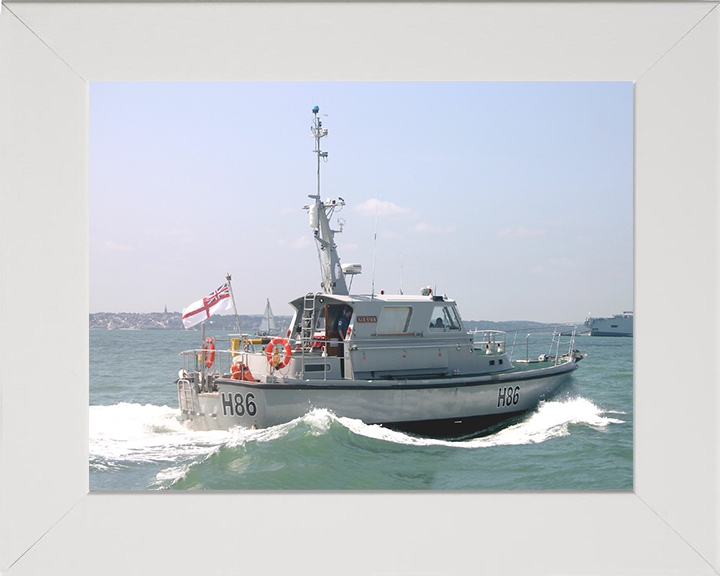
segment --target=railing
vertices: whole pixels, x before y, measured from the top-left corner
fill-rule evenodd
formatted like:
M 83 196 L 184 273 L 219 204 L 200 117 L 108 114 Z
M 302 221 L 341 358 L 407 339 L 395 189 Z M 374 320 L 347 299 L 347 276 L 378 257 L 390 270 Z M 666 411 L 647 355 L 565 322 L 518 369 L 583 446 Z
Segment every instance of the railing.
M 180 355 L 183 359 L 183 370 L 187 374 L 199 374 L 199 384 L 201 391 L 209 391 L 213 379 L 222 375 L 227 375 L 232 372 L 231 368 L 238 355 L 245 353 L 254 354 L 263 353 L 267 343 L 258 344 L 257 340 L 262 337 L 243 334 L 228 334 L 230 335 L 214 336 L 213 341 L 214 349 L 210 350 L 205 347 L 181 351 Z M 322 347 L 312 354 L 313 349 L 307 350 L 302 345 L 302 338 L 298 338 L 289 341 L 295 359 L 300 361 L 299 373 L 303 374 L 306 358 L 322 356 Z M 211 353 L 214 356 L 211 366 L 206 365 Z M 327 379 L 326 369 L 322 371 L 322 378 Z M 328 343 L 323 339 L 322 346 Z
M 513 340 L 509 347 L 508 355 L 511 362 L 530 364 L 542 362 L 552 362 L 556 365 L 560 364 L 565 358 L 572 357 L 575 343 L 576 325 L 557 325 L 552 332 L 529 329 L 523 329 L 505 332 L 494 330 L 478 330 L 473 332 L 475 337 L 474 341 L 476 349 L 499 350 L 507 350 L 507 335 L 513 335 Z M 516 352 L 520 354 L 515 358 Z M 524 353 L 524 358 L 520 355 Z
M 505 352 L 507 348 L 507 343 L 506 339 L 507 333 L 503 331 L 495 330 L 476 330 L 470 333 L 473 334 L 473 346 L 476 351 L 485 351 L 486 354 L 501 354 Z M 482 335 L 482 339 L 478 341 L 477 334 Z
M 201 391 L 210 391 L 211 380 L 219 375 L 231 373 L 231 367 L 236 356 L 245 351 L 255 351 L 255 347 L 247 335 L 235 334 L 230 334 L 226 336 L 214 336 L 213 341 L 213 350 L 205 347 L 187 350 L 180 352 L 183 362 L 182 370 L 186 375 L 199 374 L 200 378 L 197 383 Z M 209 367 L 207 363 L 212 353 L 213 361 Z

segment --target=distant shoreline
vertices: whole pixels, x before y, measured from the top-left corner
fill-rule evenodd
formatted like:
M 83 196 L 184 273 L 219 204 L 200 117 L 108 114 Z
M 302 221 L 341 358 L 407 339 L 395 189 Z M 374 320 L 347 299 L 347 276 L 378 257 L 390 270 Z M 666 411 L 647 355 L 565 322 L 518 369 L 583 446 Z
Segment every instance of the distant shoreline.
M 133 313 L 103 313 L 89 314 L 89 330 L 184 330 L 181 312 Z M 206 321 L 206 328 L 222 331 L 237 331 L 237 324 L 235 315 L 216 315 Z M 238 315 L 242 331 L 251 332 L 259 330 L 263 315 Z M 292 320 L 290 316 L 274 316 L 279 330 L 286 330 Z M 201 330 L 199 325 L 192 329 Z
M 102 313 L 89 314 L 89 330 L 184 330 L 180 312 L 135 313 Z M 545 327 L 553 327 L 564 323 L 544 323 L 529 321 L 464 321 L 465 326 L 468 331 L 479 330 L 490 330 L 511 331 L 527 329 L 535 330 Z M 219 331 L 238 331 L 235 315 L 216 315 L 207 320 L 206 328 Z M 253 333 L 259 330 L 264 315 L 238 315 L 242 332 Z M 283 333 L 289 327 L 292 320 L 292 316 L 274 316 L 279 332 Z M 190 330 L 200 330 L 199 325 Z

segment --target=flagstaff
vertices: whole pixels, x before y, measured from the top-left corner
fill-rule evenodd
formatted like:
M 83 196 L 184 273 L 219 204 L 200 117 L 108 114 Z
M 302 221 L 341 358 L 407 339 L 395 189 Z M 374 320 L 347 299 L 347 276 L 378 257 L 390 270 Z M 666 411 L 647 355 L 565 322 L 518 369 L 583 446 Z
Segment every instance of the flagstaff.
M 237 311 L 231 284 L 231 277 L 230 273 L 226 273 L 226 278 L 228 286 L 230 292 L 231 300 L 232 305 L 239 333 L 243 333 L 240 326 L 239 317 Z

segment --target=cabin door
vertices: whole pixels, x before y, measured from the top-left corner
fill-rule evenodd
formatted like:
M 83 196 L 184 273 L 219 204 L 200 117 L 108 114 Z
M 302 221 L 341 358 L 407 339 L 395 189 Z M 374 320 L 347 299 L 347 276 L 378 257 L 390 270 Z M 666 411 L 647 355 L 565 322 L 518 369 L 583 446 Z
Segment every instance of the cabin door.
M 326 352 L 328 356 L 343 356 L 342 340 L 340 338 L 338 327 L 338 322 L 344 310 L 344 305 L 334 305 L 326 304 L 325 308 L 326 330 Z

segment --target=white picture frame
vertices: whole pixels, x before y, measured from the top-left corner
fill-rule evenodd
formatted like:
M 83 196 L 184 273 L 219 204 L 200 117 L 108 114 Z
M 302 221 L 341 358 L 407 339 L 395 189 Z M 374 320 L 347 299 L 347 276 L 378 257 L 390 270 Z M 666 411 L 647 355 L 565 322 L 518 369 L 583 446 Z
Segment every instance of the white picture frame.
M 720 13 L 715 2 L 611 3 L 213 3 L 52 3 L 6 2 L 0 13 L 0 296 L 1 387 L 0 572 L 13 576 L 36 574 L 298 574 L 427 575 L 472 573 L 495 574 L 717 574 L 720 570 L 720 503 L 717 354 L 718 286 L 718 95 Z M 226 493 L 88 493 L 88 81 L 113 79 L 458 80 L 629 80 L 635 81 L 635 490 L 621 493 L 390 493 L 248 492 Z

